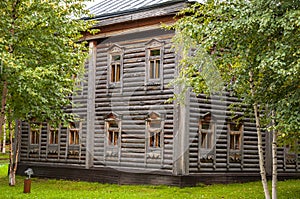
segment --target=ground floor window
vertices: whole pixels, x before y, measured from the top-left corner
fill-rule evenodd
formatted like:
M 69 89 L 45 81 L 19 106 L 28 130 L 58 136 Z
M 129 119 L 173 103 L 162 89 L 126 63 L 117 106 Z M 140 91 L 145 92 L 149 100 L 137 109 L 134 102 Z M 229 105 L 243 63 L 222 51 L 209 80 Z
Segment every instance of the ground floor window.
M 41 125 L 39 124 L 30 124 L 30 144 L 35 145 L 36 145 L 40 143 L 41 129 Z
M 147 144 L 149 148 L 161 148 L 162 144 L 162 120 L 157 113 L 151 113 L 148 117 L 146 121 L 146 129 L 147 135 L 146 135 L 148 139 L 148 144 Z
M 80 139 L 80 122 L 71 122 L 69 125 L 68 129 L 69 133 L 69 145 L 79 145 Z

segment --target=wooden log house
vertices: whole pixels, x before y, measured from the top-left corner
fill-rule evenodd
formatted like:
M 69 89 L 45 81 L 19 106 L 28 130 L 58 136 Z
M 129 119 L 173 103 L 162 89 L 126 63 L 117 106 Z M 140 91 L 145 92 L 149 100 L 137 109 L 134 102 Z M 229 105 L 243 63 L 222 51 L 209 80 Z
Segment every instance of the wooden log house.
M 90 56 L 85 66 L 86 72 L 80 91 L 72 100 L 78 105 L 68 110 L 79 115 L 80 120 L 55 129 L 47 123 L 32 125 L 22 122 L 22 138 L 20 160 L 18 173 L 22 174 L 28 167 L 33 168 L 35 176 L 71 179 L 123 184 L 163 184 L 181 186 L 195 185 L 200 182 L 209 183 L 223 183 L 256 180 L 260 179 L 255 122 L 250 118 L 245 118 L 237 124 L 239 117 L 244 112 L 236 112 L 237 117 L 232 119 L 229 105 L 239 100 L 226 93 L 222 96 L 212 96 L 196 95 L 188 90 L 183 104 L 165 103 L 168 99 L 181 92 L 180 87 L 168 86 L 178 73 L 178 64 L 179 56 L 175 54 L 171 40 L 175 33 L 161 28 L 161 23 L 169 24 L 174 22 L 174 15 L 190 2 L 183 0 L 128 0 L 120 1 L 104 0 L 90 9 L 98 23 L 95 27 L 102 30 L 95 35 L 86 35 L 85 40 L 89 42 Z M 300 178 L 299 155 L 291 152 L 286 148 L 279 148 L 278 153 L 278 170 L 280 178 Z M 271 136 L 265 132 L 263 136 L 265 155 L 265 159 L 268 175 L 271 176 Z

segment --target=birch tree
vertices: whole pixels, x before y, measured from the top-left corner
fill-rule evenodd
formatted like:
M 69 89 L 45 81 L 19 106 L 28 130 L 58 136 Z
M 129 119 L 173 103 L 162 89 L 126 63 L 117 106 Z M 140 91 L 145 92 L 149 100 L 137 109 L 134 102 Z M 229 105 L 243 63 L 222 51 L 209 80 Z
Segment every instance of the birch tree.
M 0 3 L 0 69 L 0 87 L 2 92 L 1 101 L 0 126 L 3 126 L 5 115 L 10 125 L 10 129 L 13 121 L 18 120 L 31 121 L 62 121 L 69 118 L 69 115 L 65 113 L 63 108 L 71 103 L 70 99 L 66 96 L 73 94 L 75 82 L 79 80 L 83 73 L 84 69 L 84 62 L 87 56 L 87 50 L 84 42 L 78 42 L 82 33 L 91 29 L 93 22 L 79 20 L 83 15 L 87 16 L 89 14 L 84 9 L 84 0 L 1 0 Z M 18 153 L 9 159 L 11 159 L 10 165 L 16 167 L 10 169 L 10 186 L 15 184 L 14 177 L 16 169 Z M 2 133 L 2 128 L 0 128 L 0 138 Z M 16 152 L 20 149 L 17 147 Z M 16 146 L 20 144 L 16 142 Z
M 300 95 L 300 2 L 295 0 L 230 0 L 226 1 L 216 0 L 208 0 L 202 4 L 196 3 L 185 9 L 178 15 L 179 19 L 172 27 L 177 33 L 174 39 L 175 46 L 180 47 L 183 58 L 181 62 L 182 68 L 178 82 L 185 82 L 186 86 L 191 86 L 196 93 L 210 93 L 211 86 L 208 86 L 202 72 L 204 67 L 216 67 L 225 84 L 223 88 L 234 92 L 236 96 L 240 97 L 245 104 L 251 105 L 252 112 L 255 117 L 258 141 L 258 147 L 261 176 L 265 198 L 270 198 L 267 183 L 264 161 L 262 142 L 262 131 L 266 130 L 271 123 L 270 132 L 275 132 L 272 145 L 274 157 L 273 162 L 273 198 L 276 198 L 276 184 L 277 180 L 276 165 L 277 135 L 279 140 L 292 143 L 299 139 L 300 135 L 299 99 Z M 212 61 L 208 64 L 202 64 L 204 58 Z M 195 49 L 192 57 L 190 54 L 190 49 Z

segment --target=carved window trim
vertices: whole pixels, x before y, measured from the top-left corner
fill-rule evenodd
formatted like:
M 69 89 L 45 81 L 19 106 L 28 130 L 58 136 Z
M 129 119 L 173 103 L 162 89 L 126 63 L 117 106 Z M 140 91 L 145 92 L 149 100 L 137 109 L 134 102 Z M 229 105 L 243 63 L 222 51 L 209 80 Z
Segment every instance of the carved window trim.
M 238 150 L 238 151 L 242 149 L 242 140 L 243 124 L 239 123 L 230 123 L 228 124 L 229 138 L 229 149 L 232 150 Z
M 215 148 L 215 144 L 216 130 L 215 132 L 216 124 L 215 120 L 216 121 L 215 117 L 212 116 L 211 112 L 208 112 L 201 116 L 201 117 L 199 121 L 198 132 L 198 169 L 200 169 L 202 165 L 201 166 L 202 163 L 206 164 L 208 163 L 212 164 L 212 168 L 215 168 L 216 160 Z M 204 136 L 205 140 L 203 141 Z
M 30 145 L 34 145 L 36 146 L 40 145 L 41 141 L 42 126 L 41 124 L 31 123 L 29 129 L 30 127 L 30 137 L 29 141 Z
M 115 118 L 109 118 L 105 120 L 106 135 L 107 139 L 107 145 L 111 147 L 118 147 L 120 144 L 120 140 L 121 130 L 120 125 L 121 127 L 121 121 L 119 119 Z
M 60 146 L 59 148 L 60 140 L 61 130 L 60 125 L 59 125 L 55 127 L 52 125 L 48 123 L 47 126 L 47 143 L 46 147 L 47 147 L 46 153 L 46 157 L 49 158 L 53 158 L 57 159 L 60 153 Z
M 287 169 L 288 164 L 290 167 L 291 165 L 296 166 L 298 157 L 298 155 L 296 151 L 297 150 L 296 148 L 292 148 L 291 145 L 287 144 L 285 144 L 283 149 L 284 151 L 284 169 Z M 298 145 L 296 141 L 295 141 L 294 145 L 296 146 Z
M 243 136 L 244 126 L 243 122 L 238 118 L 241 116 L 237 116 L 232 119 L 233 120 L 228 121 L 227 126 L 227 145 L 228 154 L 227 152 L 228 158 L 228 165 L 231 163 L 238 163 L 243 164 Z
M 60 140 L 60 127 L 54 127 L 49 124 L 48 123 L 47 133 L 48 137 L 47 135 L 47 144 L 51 146 L 55 146 L 59 144 Z
M 105 116 L 105 125 L 104 129 L 105 137 L 105 160 L 107 160 L 120 161 L 121 153 L 120 154 L 121 144 L 121 134 L 122 130 L 121 128 L 122 122 L 122 118 L 119 114 L 111 113 Z
M 120 45 L 113 44 L 108 50 L 108 63 L 107 76 L 108 88 L 115 87 L 122 87 L 123 85 L 123 62 L 124 52 L 124 48 L 119 46 Z
M 145 81 L 145 85 L 148 86 L 159 86 L 162 90 L 163 86 L 163 79 L 164 81 L 163 74 L 163 67 L 164 47 L 164 42 L 156 39 L 153 39 L 146 43 L 146 58 Z M 159 52 L 159 54 L 156 53 Z
M 214 141 L 215 139 L 215 124 L 210 117 L 208 118 L 204 118 L 200 120 L 199 125 L 199 145 L 201 149 L 205 149 L 208 150 L 213 148 L 215 143 Z M 203 140 L 204 139 L 206 140 Z
M 81 122 L 77 121 L 73 122 L 70 122 L 68 126 L 68 145 L 71 146 L 79 146 L 80 144 L 81 137 L 80 139 L 81 133 Z
M 146 137 L 145 144 L 145 149 L 146 153 L 145 160 L 146 164 L 148 159 L 158 159 L 162 160 L 160 161 L 161 167 L 163 164 L 163 160 L 164 140 L 164 121 L 165 115 L 154 112 L 150 112 L 152 113 L 148 114 L 145 120 L 146 129 L 145 136 Z

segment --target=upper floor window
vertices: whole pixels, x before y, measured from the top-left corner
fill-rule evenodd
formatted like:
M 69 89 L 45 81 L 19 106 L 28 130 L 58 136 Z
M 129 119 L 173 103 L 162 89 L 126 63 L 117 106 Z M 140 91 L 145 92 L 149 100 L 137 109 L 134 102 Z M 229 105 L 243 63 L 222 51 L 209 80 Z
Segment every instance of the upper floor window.
M 160 68 L 161 58 L 160 53 L 161 55 L 161 50 L 159 49 L 150 49 L 149 63 L 149 79 L 156 79 L 160 78 Z
M 80 137 L 80 122 L 71 122 L 70 121 L 68 130 L 69 132 L 69 145 L 79 145 Z
M 161 148 L 163 140 L 161 139 L 163 138 L 162 131 L 162 119 L 159 115 L 155 113 L 151 113 L 146 121 L 148 138 L 148 146 L 151 148 Z
M 110 146 L 118 146 L 120 141 L 121 131 L 120 125 L 120 121 L 117 117 L 117 116 L 113 114 L 109 114 L 106 119 L 105 122 L 107 137 L 107 144 Z
M 120 83 L 122 80 L 123 61 L 123 50 L 120 46 L 116 45 L 113 45 L 108 51 L 108 63 L 109 61 L 108 68 L 108 75 L 109 83 L 111 84 Z
M 121 55 L 111 55 L 110 73 L 110 82 L 112 83 L 116 82 L 120 82 L 121 72 Z
M 37 124 L 31 124 L 30 127 L 30 144 L 39 144 L 40 142 L 41 129 L 41 125 Z
M 163 84 L 163 59 L 164 43 L 155 39 L 152 40 L 146 44 L 146 84 L 157 83 Z
M 233 122 L 235 123 L 231 123 L 227 126 L 229 126 L 229 149 L 232 150 L 241 150 L 242 134 L 243 129 L 243 125 L 241 123 L 237 123 Z
M 211 120 L 211 115 L 210 113 L 206 115 L 205 115 L 201 121 L 200 122 L 199 129 L 200 147 L 200 148 L 205 149 L 209 149 L 213 148 L 214 142 L 214 125 L 212 121 Z

